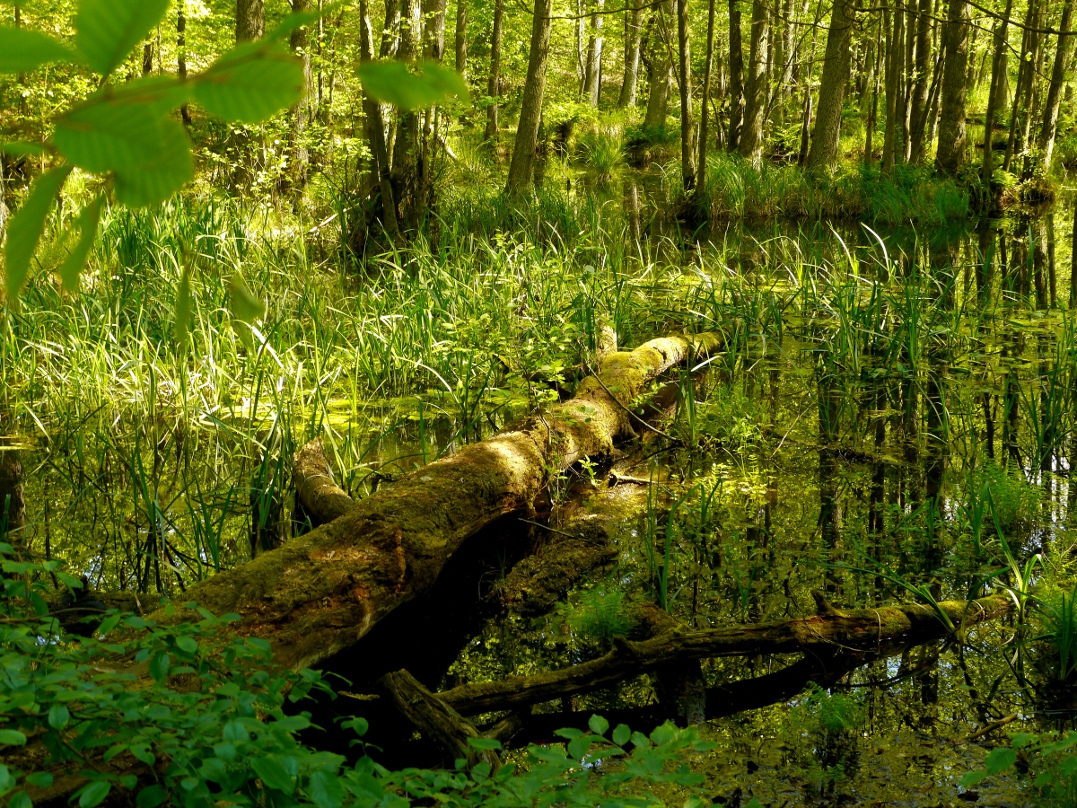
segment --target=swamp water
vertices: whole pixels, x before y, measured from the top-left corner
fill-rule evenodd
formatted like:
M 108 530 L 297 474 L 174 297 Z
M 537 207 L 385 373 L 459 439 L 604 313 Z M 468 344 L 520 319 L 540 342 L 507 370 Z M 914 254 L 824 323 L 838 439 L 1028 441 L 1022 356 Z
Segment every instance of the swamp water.
M 536 671 L 595 656 L 636 599 L 658 601 L 680 620 L 700 627 L 810 615 L 816 589 L 838 607 L 978 597 L 1001 585 L 1069 590 L 1073 582 L 1077 488 L 1069 480 L 1077 452 L 1077 344 L 1066 238 L 1071 226 L 1048 215 L 957 233 L 882 233 L 809 227 L 748 233 L 729 228 L 686 250 L 655 238 L 653 255 L 681 253 L 663 272 L 646 260 L 625 263 L 616 291 L 599 298 L 599 267 L 581 267 L 588 316 L 562 306 L 557 324 L 575 340 L 599 319 L 617 323 L 626 347 L 678 327 L 731 329 L 731 348 L 692 378 L 682 375 L 676 416 L 660 428 L 678 441 L 651 436 L 643 453 L 619 459 L 618 474 L 656 483 L 623 509 L 617 560 L 550 617 L 492 620 L 461 654 L 449 676 L 473 680 Z M 137 414 L 115 406 L 79 406 L 76 383 L 46 408 L 6 400 L 8 449 L 17 449 L 25 471 L 27 523 L 22 540 L 34 553 L 64 558 L 98 587 L 170 592 L 246 557 L 252 534 L 287 534 L 287 461 L 297 444 L 321 435 L 349 490 L 360 496 L 461 442 L 478 438 L 550 398 L 541 385 L 504 385 L 504 360 L 472 336 L 474 350 L 428 349 L 426 393 L 361 401 L 362 357 L 330 366 L 318 352 L 358 352 L 349 342 L 396 318 L 391 300 L 374 324 L 345 323 L 329 341 L 315 326 L 288 363 L 268 326 L 239 355 L 247 365 L 233 387 L 195 383 L 208 358 L 189 376 L 161 380 L 136 362 L 111 370 L 140 402 Z M 865 666 L 832 688 L 708 724 L 702 733 L 720 746 L 698 764 L 715 804 L 880 805 L 1032 804 L 1032 789 L 1011 771 L 959 796 L 958 781 L 1011 731 L 1073 726 L 1073 694 L 1058 682 L 1050 654 L 1011 619 L 980 628 L 966 642 L 927 645 Z M 653 700 L 651 680 L 642 677 L 618 689 L 550 707 L 610 713 Z M 757 659 L 704 662 L 709 684 L 765 674 L 793 660 Z M 514 279 L 527 290 L 511 317 L 539 317 L 541 285 L 521 272 Z M 31 346 L 44 378 L 62 350 L 43 339 Z M 578 487 L 608 485 L 605 467 L 574 471 Z M 1012 716 L 1003 731 L 968 740 L 981 726 Z M 477 328 L 460 320 L 441 336 Z M 559 333 L 542 324 L 529 338 Z

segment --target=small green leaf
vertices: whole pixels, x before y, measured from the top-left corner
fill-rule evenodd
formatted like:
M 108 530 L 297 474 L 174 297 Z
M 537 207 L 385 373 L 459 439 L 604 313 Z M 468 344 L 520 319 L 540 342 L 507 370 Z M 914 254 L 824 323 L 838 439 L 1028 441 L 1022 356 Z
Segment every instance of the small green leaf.
M 76 34 L 76 45 L 92 69 L 103 76 L 110 74 L 163 18 L 170 0 L 81 0 L 75 20 Z
M 589 720 L 588 725 L 592 732 L 603 737 L 609 728 L 609 721 L 603 717 L 596 714 L 591 716 Z
M 193 163 L 190 144 L 183 126 L 180 122 L 168 119 L 164 123 L 157 142 L 157 150 L 140 165 L 132 169 L 115 170 L 115 188 L 117 200 L 133 208 L 156 204 L 169 198 L 193 177 Z
M 38 177 L 32 185 L 28 196 L 8 224 L 8 235 L 5 251 L 6 275 L 6 288 L 9 302 L 16 300 L 26 282 L 32 257 L 44 231 L 48 212 L 71 170 L 71 166 L 62 166 L 53 169 Z
M 408 110 L 432 106 L 456 96 L 466 100 L 468 96 L 467 87 L 459 73 L 432 61 L 418 62 L 411 71 L 405 64 L 398 61 L 365 62 L 357 69 L 365 91 L 375 99 Z
M 108 794 L 111 789 L 111 783 L 105 780 L 99 780 L 89 784 L 80 790 L 78 804 L 82 808 L 92 808 L 102 802 Z
M 59 703 L 54 703 L 49 710 L 48 719 L 48 725 L 54 729 L 62 729 L 70 722 L 70 712 L 66 705 Z
M 78 278 L 83 268 L 95 238 L 102 208 L 102 197 L 97 197 L 82 209 L 75 224 L 75 228 L 79 231 L 78 241 L 67 258 L 58 270 L 64 289 L 68 291 L 75 291 L 78 287 Z
M 8 26 L 0 26 L 0 73 L 17 73 L 31 71 L 47 63 L 74 59 L 74 53 L 61 43 L 38 31 Z
M 328 772 L 320 770 L 315 772 L 311 777 L 307 789 L 308 796 L 317 808 L 339 808 L 344 802 L 344 792 L 339 779 Z
M 977 784 L 984 780 L 988 776 L 988 772 L 980 770 L 966 773 L 960 780 L 960 785 L 964 788 L 968 788 Z
M 619 746 L 624 746 L 629 740 L 631 733 L 629 727 L 625 724 L 619 724 L 614 730 L 612 736 L 613 743 Z
M 19 791 L 9 798 L 7 804 L 7 808 L 32 808 L 33 804 L 33 801 L 25 791 Z
M 161 786 L 157 784 L 151 784 L 141 789 L 136 798 L 136 803 L 139 808 L 156 808 L 164 802 L 168 796 L 168 792 Z
M 267 788 L 273 789 L 289 795 L 294 791 L 295 782 L 292 776 L 288 775 L 278 759 L 271 757 L 257 758 L 251 761 L 251 767 Z
M 996 774 L 1007 769 L 1015 763 L 1016 759 L 1016 751 L 1009 747 L 999 747 L 990 752 L 985 760 L 985 767 L 988 774 Z
M 53 783 L 53 775 L 48 772 L 36 772 L 27 776 L 26 783 L 34 787 L 44 789 L 51 787 Z
M 570 757 L 579 760 L 583 758 L 590 749 L 592 740 L 591 736 L 582 736 L 571 741 L 567 746 L 567 751 Z
M 305 82 L 302 64 L 282 47 L 268 46 L 264 43 L 249 43 L 240 46 L 223 56 L 198 78 L 195 87 L 195 98 L 211 113 L 227 121 L 252 123 L 262 121 L 291 106 L 302 98 Z
M 490 738 L 470 737 L 466 740 L 469 746 L 477 750 L 485 750 L 500 751 L 502 747 L 501 742 L 496 739 Z
M 149 672 L 154 679 L 159 682 L 163 681 L 167 676 L 171 663 L 170 655 L 166 652 L 160 650 L 153 658 L 149 665 Z
M 0 745 L 13 746 L 25 746 L 27 738 L 22 732 L 15 730 L 0 730 Z
M 176 641 L 176 646 L 182 651 L 189 654 L 195 654 L 198 650 L 198 646 L 197 642 L 194 638 L 187 636 L 179 636 Z
M 236 318 L 244 322 L 252 323 L 264 315 L 265 309 L 263 302 L 253 295 L 244 283 L 241 277 L 237 275 L 232 275 L 228 284 L 232 310 Z

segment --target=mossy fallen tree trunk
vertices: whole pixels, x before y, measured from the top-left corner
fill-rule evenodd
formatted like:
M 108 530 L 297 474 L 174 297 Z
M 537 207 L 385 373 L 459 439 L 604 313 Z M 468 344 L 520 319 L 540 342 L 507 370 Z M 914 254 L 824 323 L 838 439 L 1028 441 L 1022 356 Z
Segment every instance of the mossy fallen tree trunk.
M 237 633 L 270 639 L 277 663 L 295 669 L 312 666 L 355 643 L 386 615 L 430 588 L 446 562 L 468 537 L 507 514 L 527 514 L 551 477 L 584 458 L 608 453 L 616 440 L 633 433 L 628 407 L 650 381 L 677 364 L 719 350 L 725 343 L 720 333 L 656 339 L 630 352 L 613 352 L 601 362 L 598 374 L 583 380 L 574 398 L 530 419 L 518 428 L 501 433 L 418 470 L 360 502 L 329 523 L 231 571 L 221 573 L 188 590 L 184 598 L 217 613 L 238 612 Z
M 618 640 L 613 650 L 598 659 L 553 672 L 521 677 L 511 677 L 495 682 L 466 684 L 437 694 L 440 699 L 463 716 L 514 709 L 570 695 L 593 691 L 644 672 L 689 660 L 726 656 L 809 652 L 816 650 L 870 651 L 890 643 L 917 644 L 947 636 L 955 628 L 965 628 L 1009 613 L 1013 600 L 1002 594 L 971 601 L 945 601 L 938 604 L 938 609 L 919 604 L 839 611 L 822 602 L 819 614 L 793 620 L 701 630 L 677 629 L 640 642 Z

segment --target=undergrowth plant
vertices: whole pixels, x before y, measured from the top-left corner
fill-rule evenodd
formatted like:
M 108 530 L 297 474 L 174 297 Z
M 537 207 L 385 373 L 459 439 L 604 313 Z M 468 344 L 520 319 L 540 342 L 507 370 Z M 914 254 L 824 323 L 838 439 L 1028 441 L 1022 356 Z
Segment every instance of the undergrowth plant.
M 113 611 L 78 636 L 66 635 L 49 612 L 47 576 L 54 576 L 75 593 L 81 582 L 63 573 L 55 562 L 40 564 L 16 560 L 12 546 L 0 543 L 0 658 L 5 674 L 0 683 L 0 800 L 13 808 L 31 808 L 34 795 L 47 793 L 59 772 L 86 778 L 73 795 L 80 808 L 93 808 L 107 799 L 132 801 L 141 808 L 169 805 L 203 808 L 224 802 L 235 805 L 396 808 L 433 800 L 447 806 L 663 805 L 648 792 L 657 783 L 691 789 L 703 779 L 690 771 L 683 757 L 709 750 L 693 732 L 663 725 L 648 736 L 593 715 L 588 731 L 560 730 L 565 746 L 527 748 L 519 766 L 457 763 L 454 770 L 386 769 L 366 754 L 351 763 L 342 755 L 307 745 L 298 736 L 318 738 L 308 714 L 286 707 L 314 691 L 333 692 L 318 671 L 291 672 L 272 665 L 268 642 L 231 635 L 226 627 L 239 617 L 165 608 L 166 622 Z M 359 716 L 341 722 L 359 744 L 369 725 Z M 478 751 L 500 750 L 498 741 L 476 738 L 471 745 Z M 686 805 L 704 804 L 693 796 Z M 192 622 L 174 622 L 187 614 Z

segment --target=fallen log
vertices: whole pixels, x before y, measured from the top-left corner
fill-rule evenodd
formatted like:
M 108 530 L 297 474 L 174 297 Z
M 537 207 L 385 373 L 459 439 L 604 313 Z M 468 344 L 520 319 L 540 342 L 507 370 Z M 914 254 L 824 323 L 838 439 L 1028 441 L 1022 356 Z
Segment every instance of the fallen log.
M 330 522 L 343 515 L 353 508 L 356 503 L 347 493 L 336 484 L 330 464 L 324 452 L 322 439 L 315 439 L 306 443 L 295 455 L 293 477 L 297 497 L 315 526 Z
M 496 682 L 467 684 L 439 693 L 438 698 L 464 716 L 508 710 L 594 690 L 650 670 L 689 660 L 716 657 L 809 652 L 815 649 L 830 650 L 871 651 L 893 642 L 916 644 L 947 636 L 952 629 L 940 618 L 944 614 L 952 625 L 962 629 L 1009 613 L 1013 602 L 1005 595 L 995 595 L 972 601 L 947 601 L 937 604 L 938 610 L 920 604 L 840 611 L 826 604 L 815 616 L 785 621 L 702 630 L 676 629 L 644 641 L 617 640 L 614 649 L 600 658 L 556 671 L 530 676 L 510 677 Z
M 333 521 L 235 569 L 217 575 L 187 590 L 184 598 L 217 613 L 238 612 L 237 633 L 270 639 L 277 664 L 295 669 L 313 666 L 355 643 L 386 615 L 430 588 L 446 562 L 468 537 L 507 514 L 527 514 L 551 477 L 585 457 L 610 453 L 616 440 L 633 433 L 629 407 L 650 381 L 677 364 L 719 350 L 725 342 L 720 333 L 656 339 L 630 352 L 614 352 L 601 361 L 598 374 L 583 380 L 574 398 L 533 417 L 518 428 L 501 433 L 418 470 L 360 502 Z M 156 614 L 161 621 L 175 622 L 185 618 L 181 609 L 174 617 Z

